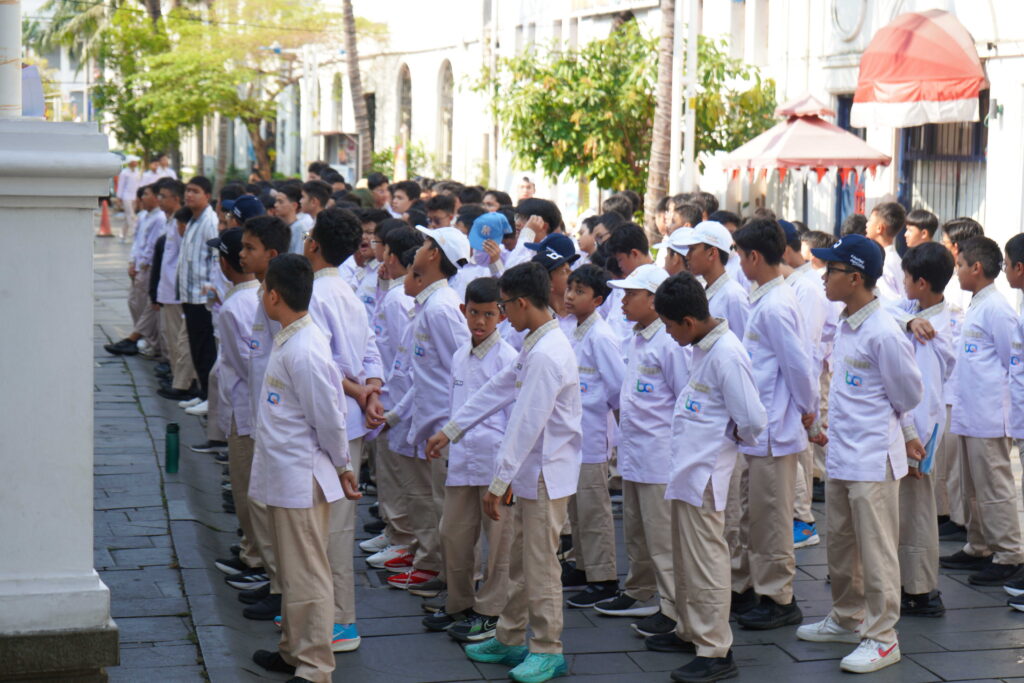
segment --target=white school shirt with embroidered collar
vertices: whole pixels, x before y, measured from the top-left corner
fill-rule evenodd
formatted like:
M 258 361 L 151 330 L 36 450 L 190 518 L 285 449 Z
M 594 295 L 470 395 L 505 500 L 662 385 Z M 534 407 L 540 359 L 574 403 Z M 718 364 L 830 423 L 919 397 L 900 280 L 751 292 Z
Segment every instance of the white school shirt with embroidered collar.
M 1009 374 L 1010 390 L 1009 435 L 1016 439 L 1024 439 L 1024 315 L 1018 319 L 1018 323 L 1012 345 L 1010 360 L 1010 370 Z
M 385 407 L 387 419 L 393 420 L 393 410 L 398 401 L 412 390 L 412 370 L 411 366 L 412 340 L 412 320 L 413 312 L 410 308 L 408 322 L 400 332 L 400 338 L 394 358 L 392 368 L 389 372 L 382 394 L 382 403 Z M 410 419 L 389 422 L 390 427 L 386 432 L 388 447 L 394 452 L 409 457 L 417 457 L 417 449 L 409 443 Z
M 161 258 L 160 278 L 157 288 L 157 302 L 161 304 L 181 304 L 176 294 L 177 263 L 181 239 L 178 233 L 177 222 L 172 216 L 165 221 L 163 232 L 165 236 L 164 249 Z
M 951 333 L 950 337 L 954 345 L 954 352 L 955 358 L 959 353 L 959 344 L 965 312 L 970 303 L 971 294 L 960 287 L 958 278 L 954 274 L 944 291 L 944 297 L 950 316 Z M 944 388 L 944 399 L 947 406 L 952 406 L 955 400 L 957 379 L 956 374 L 954 357 L 954 366 L 953 371 Z
M 275 335 L 281 330 L 280 323 L 269 318 L 262 303 L 264 288 L 262 282 L 257 291 L 257 296 L 259 301 L 254 318 L 250 340 L 249 369 L 248 384 L 250 392 L 252 412 L 253 416 L 257 415 L 261 396 L 260 392 L 273 344 Z
M 385 378 L 389 377 L 394 368 L 395 357 L 402 339 L 404 330 L 408 327 L 414 304 L 414 298 L 404 293 L 404 283 L 406 275 L 388 281 L 390 286 L 380 299 L 373 320 L 373 327 L 385 374 Z
M 393 427 L 400 421 L 409 421 L 408 444 L 414 446 L 423 443 L 443 426 L 449 417 L 446 398 L 451 377 L 452 361 L 455 351 L 471 339 L 465 319 L 459 308 L 460 302 L 446 280 L 441 279 L 428 286 L 415 297 L 410 353 L 412 387 L 386 415 L 388 423 Z
M 357 279 L 356 274 L 360 267 L 357 265 L 354 254 L 345 260 L 338 268 L 340 276 L 355 290 L 357 286 Z
M 633 335 L 633 324 L 626 317 L 622 309 L 622 302 L 625 290 L 620 288 L 612 288 L 606 302 L 599 309 L 619 339 L 624 349 L 626 343 Z
M 902 417 L 916 408 L 923 396 L 923 380 L 914 357 L 914 351 L 899 323 L 875 299 L 854 314 L 842 315 L 833 352 L 833 372 L 829 397 L 828 444 L 826 454 L 826 470 L 829 478 L 850 481 L 886 481 L 887 465 L 891 467 L 894 478 L 899 479 L 907 473 L 905 438 L 901 425 Z
M 489 486 L 493 478 L 496 460 L 500 446 L 506 432 L 511 409 L 510 404 L 483 420 L 467 431 L 462 439 L 449 447 L 446 486 Z M 496 329 L 489 337 L 473 348 L 471 341 L 456 350 L 453 360 L 449 407 L 451 415 L 460 408 L 493 377 L 511 367 L 518 355 L 517 351 L 502 339 Z
M 964 317 L 956 364 L 956 393 L 952 409 L 951 430 L 953 434 L 982 438 L 995 438 L 1008 436 L 1009 414 L 1009 375 L 1013 341 L 1017 333 L 1018 318 L 1005 298 L 992 283 L 974 295 Z
M 130 263 L 135 264 L 140 244 L 145 238 L 146 221 L 152 213 L 149 210 L 141 209 L 136 214 L 136 229 L 133 238 L 129 258 Z
M 894 243 L 884 248 L 884 257 L 882 277 L 877 281 L 877 290 L 880 297 L 891 301 L 902 301 L 906 296 L 903 280 L 902 260 L 894 245 Z
M 807 261 L 784 279 L 793 290 L 804 325 L 804 329 L 814 368 L 819 376 L 824 359 L 822 340 L 830 313 L 835 308 L 825 295 L 824 282 Z M 834 336 L 834 329 L 829 333 Z
M 179 256 L 177 266 L 176 292 L 182 303 L 195 304 L 205 304 L 207 300 L 202 288 L 212 281 L 212 273 L 219 268 L 217 251 L 207 245 L 208 241 L 218 236 L 218 221 L 216 213 L 210 205 L 197 217 L 193 217 L 188 223 L 179 248 Z
M 371 259 L 368 263 L 354 273 L 355 279 L 354 290 L 358 299 L 363 305 L 366 311 L 368 319 L 371 319 L 376 309 L 377 295 L 378 270 L 380 266 L 380 262 L 375 259 Z
M 338 468 L 349 468 L 348 437 L 345 430 L 345 408 L 340 375 L 331 355 L 329 344 L 308 314 L 276 333 L 260 392 L 261 398 L 256 420 L 256 437 L 249 492 L 251 498 L 267 505 L 288 508 L 308 508 L 314 505 L 314 482 L 319 485 L 328 503 L 344 497 L 338 474 Z
M 305 233 L 313 228 L 314 224 L 313 218 L 308 213 L 298 213 L 295 220 L 289 226 L 291 234 L 289 252 L 302 255 L 304 252 L 304 241 Z
M 584 463 L 600 463 L 608 461 L 612 436 L 610 428 L 615 422 L 609 419 L 609 412 L 619 409 L 619 401 L 625 370 L 620 341 L 608 323 L 595 311 L 574 329 L 569 337 L 576 356 L 583 413 L 582 421 L 583 431 L 582 453 Z
M 658 319 L 644 328 L 635 327 L 634 332 L 623 348 L 626 368 L 619 399 L 619 437 L 617 466 L 623 479 L 633 482 L 667 484 L 670 470 L 672 412 L 676 399 L 688 381 L 691 350 L 680 346 L 666 333 L 662 320 Z
M 741 445 L 740 452 L 755 456 L 771 455 L 777 457 L 803 452 L 808 446 L 807 433 L 801 422 L 802 414 L 816 412 L 820 371 L 814 364 L 795 294 L 781 275 L 756 288 L 750 293 L 751 310 L 743 342 L 750 356 L 759 397 L 768 414 L 768 425 L 755 446 Z
M 514 363 L 489 381 L 467 401 L 444 427 L 443 432 L 455 443 L 482 420 L 507 406 L 512 406 L 505 437 L 502 441 L 495 464 L 494 477 L 488 490 L 495 495 L 502 496 L 511 484 L 514 496 L 534 501 L 537 497 L 539 477 L 543 474 L 548 495 L 553 500 L 576 494 L 582 457 L 581 452 L 582 409 L 576 361 L 571 345 L 555 320 L 550 320 L 529 334 Z
M 719 319 L 719 324 L 693 347 L 690 378 L 674 405 L 672 427 L 672 453 L 671 472 L 665 495 L 666 499 L 680 500 L 701 508 L 705 489 L 711 480 L 715 510 L 725 510 L 730 480 L 738 452 L 737 435 L 743 443 L 754 444 L 766 425 L 768 416 L 758 398 L 748 353 L 739 338 L 732 332 L 724 319 Z
M 164 235 L 168 216 L 158 209 L 155 209 L 151 218 L 151 222 L 147 229 L 145 240 L 140 246 L 136 265 L 148 265 L 152 267 L 156 244 L 160 237 Z
M 308 312 L 328 341 L 332 356 L 342 376 L 363 385 L 369 377 L 374 377 L 383 381 L 384 373 L 374 335 L 369 325 L 365 310 L 336 268 L 324 268 L 314 273 L 312 296 Z M 365 415 L 355 398 L 345 395 L 348 418 L 346 428 L 349 438 L 354 439 L 365 435 L 368 430 L 365 424 Z
M 743 291 L 749 294 L 754 285 L 746 276 L 742 269 L 739 256 L 737 251 L 734 250 L 730 252 L 729 258 L 725 266 L 727 272 L 740 286 Z
M 260 302 L 258 297 L 259 281 L 251 280 L 233 286 L 226 294 L 220 309 L 218 321 L 220 341 L 216 366 L 217 370 L 218 425 L 225 434 L 231 434 L 231 423 L 233 418 L 239 435 L 250 435 L 252 431 L 252 406 L 248 382 L 250 346 L 252 327 Z
M 710 312 L 713 317 L 724 319 L 729 323 L 729 329 L 738 337 L 742 339 L 750 312 L 750 306 L 749 295 L 737 281 L 726 271 L 712 284 L 705 289 Z

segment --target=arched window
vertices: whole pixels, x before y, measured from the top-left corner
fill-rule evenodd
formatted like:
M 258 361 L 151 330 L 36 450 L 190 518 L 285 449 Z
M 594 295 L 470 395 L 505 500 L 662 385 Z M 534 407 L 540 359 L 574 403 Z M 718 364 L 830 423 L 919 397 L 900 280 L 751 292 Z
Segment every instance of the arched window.
M 399 71 L 398 90 L 398 101 L 399 105 L 398 128 L 397 133 L 400 137 L 404 132 L 407 140 L 411 139 L 412 99 L 412 89 L 410 72 L 407 66 L 403 64 Z
M 437 156 L 446 177 L 452 174 L 453 111 L 454 99 L 454 82 L 452 68 L 449 61 L 445 60 L 440 69 L 438 85 L 439 119 L 438 143 Z

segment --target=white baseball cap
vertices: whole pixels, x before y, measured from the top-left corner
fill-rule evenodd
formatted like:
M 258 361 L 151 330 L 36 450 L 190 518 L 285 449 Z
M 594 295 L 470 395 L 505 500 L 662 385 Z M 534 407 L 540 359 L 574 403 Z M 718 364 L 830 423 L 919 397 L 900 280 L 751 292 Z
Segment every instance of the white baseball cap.
M 610 280 L 607 284 L 611 287 L 622 289 L 644 290 L 655 293 L 662 282 L 668 278 L 669 274 L 662 268 L 653 264 L 646 264 L 638 267 L 624 279 L 618 280 Z
M 723 225 L 716 221 L 702 221 L 690 232 L 681 238 L 683 244 L 690 245 L 703 243 L 728 252 L 732 249 L 734 243 L 731 232 Z
M 695 231 L 692 227 L 682 227 L 675 230 L 660 243 L 654 246 L 653 249 L 667 248 L 685 256 L 689 250 L 689 246 L 695 242 L 688 241 L 689 236 Z
M 421 226 L 416 226 L 417 230 L 436 241 L 444 254 L 453 265 L 459 267 L 470 258 L 470 246 L 468 238 L 459 229 L 452 227 L 447 227 L 432 229 Z

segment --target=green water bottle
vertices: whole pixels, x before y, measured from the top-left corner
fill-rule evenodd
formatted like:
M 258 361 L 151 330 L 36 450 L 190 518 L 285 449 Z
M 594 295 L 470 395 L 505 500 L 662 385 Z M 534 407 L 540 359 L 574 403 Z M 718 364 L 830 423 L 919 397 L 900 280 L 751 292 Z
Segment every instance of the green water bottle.
M 178 473 L 179 457 L 179 425 L 176 423 L 168 423 L 166 427 L 165 446 L 165 471 L 170 474 Z

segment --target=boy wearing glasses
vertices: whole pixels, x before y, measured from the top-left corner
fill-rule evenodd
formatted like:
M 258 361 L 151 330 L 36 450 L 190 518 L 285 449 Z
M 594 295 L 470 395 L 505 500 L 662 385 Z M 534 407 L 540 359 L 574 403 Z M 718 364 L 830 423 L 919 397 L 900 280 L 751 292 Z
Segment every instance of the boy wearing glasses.
M 859 646 L 841 661 L 841 670 L 859 673 L 872 672 L 898 662 L 901 656 L 894 625 L 900 617 L 899 528 L 899 480 L 908 473 L 907 457 L 921 457 L 908 449 L 901 421 L 923 399 L 923 382 L 910 342 L 893 317 L 883 310 L 873 291 L 882 273 L 882 253 L 873 242 L 859 234 L 844 235 L 831 249 L 813 248 L 812 253 L 827 263 L 824 279 L 828 299 L 845 303 L 833 351 L 833 378 L 830 389 L 830 425 L 826 488 L 827 548 L 833 607 L 824 620 L 798 627 L 797 637 L 806 641 L 854 643 Z

